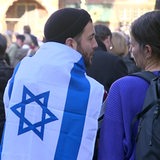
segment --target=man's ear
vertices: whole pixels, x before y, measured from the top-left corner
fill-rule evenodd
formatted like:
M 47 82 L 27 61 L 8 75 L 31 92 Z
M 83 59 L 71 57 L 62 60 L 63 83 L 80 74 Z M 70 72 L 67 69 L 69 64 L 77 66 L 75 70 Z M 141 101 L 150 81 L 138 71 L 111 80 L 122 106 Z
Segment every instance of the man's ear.
M 145 45 L 144 49 L 145 55 L 146 58 L 150 58 L 152 55 L 152 49 L 150 45 Z
M 66 45 L 76 50 L 77 48 L 77 42 L 72 38 L 67 38 L 65 42 Z

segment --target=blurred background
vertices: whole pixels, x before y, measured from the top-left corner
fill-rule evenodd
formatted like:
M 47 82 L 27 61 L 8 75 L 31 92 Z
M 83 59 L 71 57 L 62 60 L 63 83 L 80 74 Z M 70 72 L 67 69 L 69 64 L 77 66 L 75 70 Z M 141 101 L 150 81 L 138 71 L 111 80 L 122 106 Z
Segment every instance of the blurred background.
M 13 32 L 22 33 L 24 25 L 29 25 L 32 31 L 39 39 L 43 39 L 43 31 L 44 25 L 48 17 L 55 11 L 60 8 L 69 7 L 79 8 L 83 8 L 87 10 L 91 15 L 94 23 L 102 23 L 107 25 L 112 31 L 117 30 L 123 30 L 124 32 L 128 32 L 130 24 L 134 19 L 138 17 L 144 13 L 155 9 L 159 7 L 160 0 L 0 0 L 0 32 L 2 33 L 6 32 L 8 34 L 12 34 Z

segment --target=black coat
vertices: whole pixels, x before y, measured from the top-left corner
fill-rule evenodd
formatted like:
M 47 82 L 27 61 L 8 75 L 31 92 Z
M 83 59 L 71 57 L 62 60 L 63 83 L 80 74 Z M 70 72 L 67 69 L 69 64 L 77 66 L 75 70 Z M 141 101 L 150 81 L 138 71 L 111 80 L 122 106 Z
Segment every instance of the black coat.
M 123 60 L 119 57 L 107 52 L 107 51 L 104 44 L 101 42 L 97 40 L 98 44 L 99 47 L 96 49 L 93 57 L 91 66 L 87 68 L 87 74 L 91 77 L 98 81 L 100 83 L 105 87 L 106 91 L 109 91 L 109 89 L 112 83 L 119 78 L 124 76 L 128 74 L 128 71 L 126 66 Z
M 123 60 L 126 65 L 128 69 L 128 74 L 131 74 L 132 73 L 141 71 L 141 69 L 137 67 L 135 62 L 133 58 L 132 58 L 130 53 L 127 53 L 129 54 L 124 57 L 123 56 Z
M 5 120 L 5 114 L 3 100 L 3 96 L 6 85 L 8 81 L 11 77 L 13 72 L 13 68 L 9 67 L 9 66 L 5 60 L 1 58 L 0 59 L 0 138 L 1 140 L 2 131 L 3 133 L 3 128 Z

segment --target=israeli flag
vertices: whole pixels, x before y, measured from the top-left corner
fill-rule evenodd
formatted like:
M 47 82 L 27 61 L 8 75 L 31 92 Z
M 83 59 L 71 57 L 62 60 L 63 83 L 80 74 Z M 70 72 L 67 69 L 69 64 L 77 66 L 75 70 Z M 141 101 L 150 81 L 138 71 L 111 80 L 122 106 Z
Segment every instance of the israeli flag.
M 25 57 L 16 68 L 12 77 L 8 83 L 5 91 L 4 98 L 6 117 L 6 122 L 1 147 L 1 160 L 91 160 L 93 155 L 95 141 L 98 125 L 97 121 L 100 113 L 104 90 L 104 88 L 96 81 L 86 75 L 84 62 L 80 53 L 65 45 L 53 42 L 48 42 L 43 44 L 36 54 L 32 57 Z

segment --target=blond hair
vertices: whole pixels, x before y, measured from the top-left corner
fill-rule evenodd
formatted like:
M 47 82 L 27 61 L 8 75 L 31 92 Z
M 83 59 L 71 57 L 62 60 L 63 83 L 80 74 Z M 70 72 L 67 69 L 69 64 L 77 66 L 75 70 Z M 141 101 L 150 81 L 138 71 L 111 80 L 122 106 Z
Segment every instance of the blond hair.
M 112 44 L 113 46 L 110 51 L 112 53 L 119 56 L 124 56 L 128 54 L 128 49 L 127 38 L 123 33 L 119 31 L 114 31 L 116 32 L 112 32 Z

